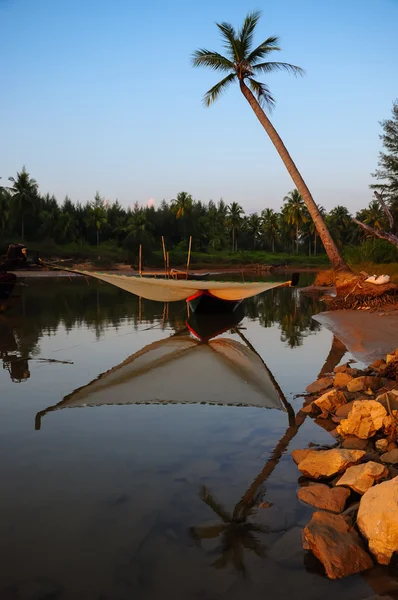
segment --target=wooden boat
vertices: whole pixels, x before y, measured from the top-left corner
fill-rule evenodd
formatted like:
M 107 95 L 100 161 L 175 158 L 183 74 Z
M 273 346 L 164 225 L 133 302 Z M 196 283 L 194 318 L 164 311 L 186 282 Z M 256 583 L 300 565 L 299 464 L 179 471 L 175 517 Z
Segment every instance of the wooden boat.
M 209 277 L 210 273 L 209 272 L 203 273 L 199 273 L 182 271 L 174 269 L 170 270 L 170 274 L 173 279 L 182 280 L 187 280 L 200 281 L 205 280 Z
M 105 405 L 160 404 L 208 404 L 224 406 L 271 408 L 285 411 L 288 404 L 275 380 L 259 355 L 247 345 L 229 337 L 219 337 L 203 342 L 193 337 L 186 331 L 148 345 L 131 356 L 90 383 L 74 391 L 57 404 L 37 413 L 35 428 L 40 430 L 42 418 L 50 412 L 68 408 L 89 407 L 97 407 Z
M 298 274 L 293 274 L 292 281 L 282 282 L 252 282 L 196 281 L 153 278 L 77 270 L 58 267 L 59 269 L 79 274 L 106 282 L 145 299 L 163 302 L 169 302 L 186 300 L 192 311 L 217 312 L 233 311 L 243 300 L 274 288 L 298 284 Z

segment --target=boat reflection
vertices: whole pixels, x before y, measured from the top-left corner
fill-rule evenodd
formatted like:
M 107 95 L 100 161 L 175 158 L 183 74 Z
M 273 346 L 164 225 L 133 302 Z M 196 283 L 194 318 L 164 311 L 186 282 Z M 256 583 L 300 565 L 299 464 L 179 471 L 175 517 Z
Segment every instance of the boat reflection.
M 89 407 L 108 405 L 153 404 L 207 404 L 223 406 L 240 406 L 275 409 L 293 412 L 272 374 L 237 327 L 244 314 L 240 310 L 229 315 L 228 320 L 226 315 L 190 315 L 185 328 L 167 338 L 149 344 L 88 384 L 74 391 L 57 404 L 39 412 L 36 417 L 35 427 L 40 430 L 42 418 L 49 412 L 66 408 Z M 229 330 L 239 336 L 240 340 L 222 335 Z
M 1 316 L 0 319 L 0 358 L 3 363 L 3 368 L 7 370 L 13 382 L 21 382 L 27 380 L 30 376 L 28 359 L 22 354 L 20 346 L 15 337 L 13 328 L 5 317 Z

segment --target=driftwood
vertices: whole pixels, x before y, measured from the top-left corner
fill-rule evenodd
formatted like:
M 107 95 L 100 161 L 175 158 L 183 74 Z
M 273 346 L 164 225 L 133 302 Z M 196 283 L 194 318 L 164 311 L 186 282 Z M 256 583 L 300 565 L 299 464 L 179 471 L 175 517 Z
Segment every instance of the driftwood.
M 369 234 L 375 237 L 386 240 L 398 247 L 398 237 L 396 234 L 396 227 L 393 216 L 382 196 L 379 192 L 375 191 L 374 193 L 377 199 L 381 205 L 387 217 L 390 227 L 390 231 L 385 231 L 373 228 L 368 225 L 363 223 L 353 217 L 353 221 L 362 228 Z

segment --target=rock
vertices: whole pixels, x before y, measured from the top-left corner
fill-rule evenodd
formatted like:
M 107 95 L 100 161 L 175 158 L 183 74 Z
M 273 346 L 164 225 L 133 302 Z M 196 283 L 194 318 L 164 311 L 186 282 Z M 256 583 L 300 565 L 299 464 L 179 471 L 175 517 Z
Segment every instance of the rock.
M 355 400 L 353 400 L 337 408 L 335 412 L 335 416 L 339 417 L 343 417 L 346 418 L 352 410 Z
M 369 389 L 375 391 L 382 386 L 381 378 L 373 376 L 363 376 L 352 379 L 347 385 L 347 390 L 351 392 L 365 391 Z
M 385 452 L 389 449 L 388 448 L 389 443 L 387 439 L 383 438 L 376 441 L 375 444 L 376 449 L 380 452 Z
M 397 448 L 397 444 L 393 442 L 389 442 L 387 449 L 387 452 L 389 452 Z
M 342 388 L 346 387 L 349 382 L 353 379 L 353 377 L 347 373 L 337 373 L 334 378 L 333 382 L 333 386 L 336 388 Z
M 336 484 L 336 486 L 345 486 L 362 495 L 376 482 L 388 476 L 388 470 L 385 466 L 371 461 L 366 463 L 350 467 L 346 471 Z
M 387 566 L 393 553 L 398 550 L 398 476 L 393 479 L 379 484 L 369 489 L 362 497 L 357 517 L 357 524 L 362 534 L 368 541 L 370 550 L 375 556 L 378 562 Z
M 299 499 L 306 503 L 311 505 L 319 509 L 330 511 L 336 513 L 341 513 L 344 509 L 346 501 L 350 494 L 349 489 L 337 488 L 330 488 L 326 485 L 317 483 L 299 489 L 297 494 Z
M 319 414 L 319 408 L 314 405 L 314 401 L 313 401 L 308 404 L 304 406 L 300 409 L 300 412 L 302 412 L 306 414 L 314 415 L 315 414 Z
M 304 460 L 309 453 L 314 452 L 314 450 L 309 449 L 311 448 L 308 448 L 304 449 L 295 449 L 291 454 L 293 460 L 297 465 L 303 460 Z
M 349 449 L 366 450 L 368 446 L 368 440 L 361 439 L 354 436 L 350 436 L 345 439 L 342 444 L 342 448 L 347 449 Z
M 332 433 L 335 429 L 336 425 L 334 424 L 332 420 L 318 416 L 314 421 L 314 423 L 320 427 L 321 427 L 326 431 L 332 435 L 334 434 Z
M 393 392 L 392 390 L 377 396 L 376 401 L 381 403 L 384 407 L 387 411 L 388 409 L 388 403 L 390 406 L 391 410 L 398 410 L 398 395 Z
M 397 411 L 393 411 L 393 416 L 387 415 L 383 420 L 383 424 L 382 431 L 383 429 L 383 434 L 390 439 L 394 438 L 396 434 L 397 427 L 397 423 L 396 416 Z
M 331 377 L 323 377 L 314 382 L 306 387 L 306 391 L 311 394 L 319 393 L 324 391 L 329 388 L 332 387 L 333 383 L 333 378 Z
M 330 413 L 334 413 L 336 409 L 346 403 L 346 398 L 343 392 L 334 389 L 327 392 L 314 401 L 314 405 L 316 405 L 321 411 L 321 417 L 327 418 Z
M 364 439 L 371 437 L 382 427 L 384 419 L 387 415 L 385 408 L 378 402 L 373 400 L 365 400 L 361 401 L 355 401 L 352 409 L 348 416 L 348 418 L 343 420 L 337 428 L 338 433 L 344 437 L 351 435 Z
M 378 359 L 374 361 L 368 366 L 373 369 L 378 369 L 385 364 L 386 364 L 384 360 L 382 359 Z
M 365 454 L 365 451 L 357 450 L 331 449 L 332 450 L 318 451 L 315 450 L 309 451 L 306 457 L 298 463 L 298 467 L 302 474 L 308 477 L 317 479 L 321 477 L 330 477 L 342 472 L 349 466 L 358 463 Z
M 394 354 L 387 354 L 386 357 L 386 362 L 387 364 L 394 361 L 395 359 L 396 361 L 396 355 Z
M 392 450 L 387 452 L 381 455 L 381 461 L 384 463 L 393 464 L 397 464 L 398 462 L 398 449 L 394 449 Z M 398 511 L 398 507 L 397 505 L 397 509 Z
M 345 373 L 350 366 L 350 362 L 348 362 L 340 366 L 335 367 L 333 371 L 337 374 L 338 373 Z
M 358 534 L 353 530 L 349 526 L 342 516 L 324 512 L 317 511 L 313 515 L 309 524 L 305 527 L 304 532 L 305 539 L 314 555 L 322 562 L 325 568 L 326 574 L 330 579 L 337 579 L 369 569 L 373 566 L 373 562 L 371 558 L 363 548 Z
M 362 375 L 363 375 L 363 371 L 360 370 L 355 368 L 348 368 L 346 371 L 347 374 L 352 376 L 353 377 L 358 377 Z

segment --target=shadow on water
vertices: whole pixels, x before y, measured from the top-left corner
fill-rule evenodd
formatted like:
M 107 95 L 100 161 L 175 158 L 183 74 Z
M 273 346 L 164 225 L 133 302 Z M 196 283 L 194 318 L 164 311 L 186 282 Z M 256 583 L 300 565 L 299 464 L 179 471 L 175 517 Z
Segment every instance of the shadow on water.
M 300 530 L 312 511 L 296 501 L 297 472 L 287 453 L 295 443 L 306 445 L 312 423 L 291 399 L 319 374 L 329 371 L 342 359 L 346 349 L 310 317 L 321 308 L 314 300 L 288 288 L 274 290 L 244 302 L 245 316 L 238 314 L 233 322 L 199 323 L 182 302 L 164 305 L 139 299 L 109 286 L 75 280 L 29 284 L 18 306 L 0 319 L 0 357 L 5 368 L 0 374 L 0 385 L 7 385 L 7 395 L 0 398 L 1 421 L 9 434 L 0 439 L 0 478 L 8 483 L 0 498 L 0 508 L 8 525 L 1 528 L 0 545 L 4 566 L 0 579 L 0 598 L 47 598 L 100 600 L 154 600 L 170 595 L 177 600 L 227 598 L 231 600 L 251 600 L 266 592 L 271 599 L 319 599 L 361 600 L 372 593 L 359 576 L 346 582 L 328 582 L 302 549 Z M 315 432 L 321 442 L 328 434 Z M 288 375 L 294 372 L 294 386 Z

